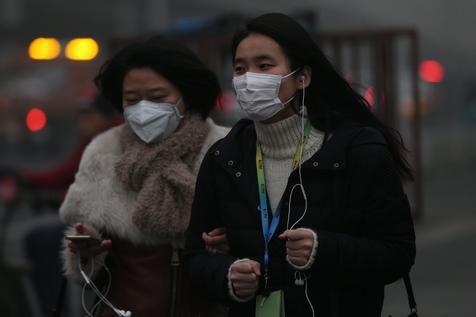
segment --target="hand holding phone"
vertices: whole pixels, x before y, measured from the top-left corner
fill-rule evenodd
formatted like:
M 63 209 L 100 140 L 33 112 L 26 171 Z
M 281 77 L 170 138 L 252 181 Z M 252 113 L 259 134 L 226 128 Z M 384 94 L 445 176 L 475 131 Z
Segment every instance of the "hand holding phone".
M 65 239 L 72 241 L 79 245 L 81 247 L 85 247 L 96 246 L 101 244 L 100 240 L 89 235 L 67 235 L 66 234 Z
M 95 237 L 98 235 L 94 229 L 94 228 L 88 226 L 77 222 L 74 226 L 76 233 L 74 234 L 66 235 L 65 239 L 69 240 L 68 246 L 69 250 L 73 253 L 79 252 L 82 257 L 86 258 L 96 256 L 108 250 L 112 246 L 112 241 L 108 239 L 104 240 L 101 240 Z

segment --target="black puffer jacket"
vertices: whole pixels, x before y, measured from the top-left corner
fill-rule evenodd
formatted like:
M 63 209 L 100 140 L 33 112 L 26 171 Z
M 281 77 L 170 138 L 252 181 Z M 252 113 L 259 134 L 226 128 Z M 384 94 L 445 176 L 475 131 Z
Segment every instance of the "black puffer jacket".
M 415 258 L 415 236 L 408 201 L 402 189 L 396 165 L 389 152 L 383 137 L 376 129 L 351 126 L 334 131 L 330 139 L 324 143 L 321 149 L 302 165 L 303 182 L 307 194 L 308 211 L 304 219 L 296 226 L 313 229 L 318 234 L 318 246 L 314 264 L 307 272 L 310 276 L 308 285 L 310 297 L 318 317 L 352 316 L 373 317 L 380 316 L 384 297 L 384 285 L 399 279 L 410 270 Z M 228 298 L 227 277 L 229 265 L 239 258 L 248 258 L 262 262 L 264 244 L 261 227 L 255 162 L 256 136 L 253 123 L 248 120 L 241 120 L 232 130 L 228 136 L 211 147 L 202 164 L 198 179 L 190 226 L 187 234 L 186 253 L 186 267 L 195 287 L 217 299 L 228 300 L 230 305 L 230 316 L 254 316 L 254 300 L 244 303 L 235 302 Z M 285 244 L 277 236 L 286 229 L 287 213 L 283 212 L 278 229 L 270 243 L 270 289 L 283 289 L 285 296 L 286 316 L 311 316 L 310 309 L 306 301 L 303 286 L 295 286 L 294 269 L 285 261 Z M 213 255 L 205 252 L 201 234 L 222 226 L 226 228 L 230 255 Z M 301 194 L 296 194 L 292 197 L 291 224 L 300 217 L 304 209 L 304 200 Z M 283 198 L 283 210 L 287 210 L 290 188 L 299 181 L 295 170 L 290 176 Z

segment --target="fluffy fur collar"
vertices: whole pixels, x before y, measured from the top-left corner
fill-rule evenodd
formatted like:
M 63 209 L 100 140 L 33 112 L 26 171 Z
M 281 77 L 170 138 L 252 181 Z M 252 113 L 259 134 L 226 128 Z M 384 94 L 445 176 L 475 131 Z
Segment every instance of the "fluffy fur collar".
M 152 235 L 160 235 L 165 238 L 169 238 L 183 235 L 190 217 L 191 206 L 195 189 L 195 176 L 192 171 L 193 164 L 208 133 L 209 127 L 197 114 L 183 118 L 180 129 L 159 143 L 155 144 L 147 144 L 141 141 L 128 126 L 122 132 L 120 140 L 122 152 L 121 159 L 115 164 L 115 171 L 120 180 L 128 189 L 137 193 L 136 205 L 134 206 L 132 219 L 134 224 L 142 231 Z
M 137 207 L 138 197 L 139 192 L 131 190 L 119 179 L 115 171 L 115 167 L 122 155 L 122 150 L 120 140 L 124 130 L 129 128 L 125 125 L 121 125 L 106 132 L 96 137 L 86 149 L 83 155 L 78 173 L 76 174 L 75 181 L 70 187 L 60 210 L 60 214 L 63 220 L 70 225 L 80 222 L 90 225 L 102 233 L 106 233 L 131 242 L 138 245 L 153 245 L 171 242 L 170 230 L 166 228 L 151 230 L 143 230 L 134 224 L 134 211 Z M 207 123 L 209 130 L 196 158 L 188 163 L 178 163 L 188 170 L 187 179 L 181 179 L 176 166 L 169 165 L 167 171 L 162 171 L 164 175 L 168 174 L 171 179 L 165 181 L 194 183 L 199 166 L 207 150 L 212 144 L 226 135 L 229 129 L 217 126 L 209 119 Z M 188 217 L 179 217 L 180 223 L 175 225 L 184 228 L 188 225 Z M 167 223 L 167 219 L 162 219 L 162 225 Z

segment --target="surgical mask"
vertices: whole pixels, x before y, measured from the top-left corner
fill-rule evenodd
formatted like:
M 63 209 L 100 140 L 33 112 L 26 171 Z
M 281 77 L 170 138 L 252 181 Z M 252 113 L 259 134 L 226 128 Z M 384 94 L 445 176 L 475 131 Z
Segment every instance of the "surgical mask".
M 145 100 L 141 100 L 139 103 L 129 106 L 124 109 L 124 116 L 129 125 L 139 138 L 146 143 L 153 143 L 162 140 L 172 134 L 177 128 L 183 116 L 179 113 L 178 109 L 175 105 L 167 103 L 157 103 Z
M 280 87 L 282 80 L 295 73 L 298 70 L 296 70 L 285 76 L 271 74 L 247 72 L 243 75 L 239 76 L 233 78 L 233 85 L 235 89 L 237 102 L 248 118 L 255 121 L 261 121 L 266 120 L 272 117 L 284 108 L 295 96 L 283 103 L 278 97 Z

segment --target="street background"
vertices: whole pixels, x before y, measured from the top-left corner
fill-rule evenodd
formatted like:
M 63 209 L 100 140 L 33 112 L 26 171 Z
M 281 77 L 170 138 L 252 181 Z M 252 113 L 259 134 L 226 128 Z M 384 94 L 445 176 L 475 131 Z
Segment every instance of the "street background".
M 378 115 L 401 131 L 410 151 L 409 158 L 417 169 L 418 183 L 405 185 L 414 210 L 417 239 L 417 259 L 411 275 L 420 312 L 422 317 L 476 317 L 476 122 L 476 44 L 474 40 L 476 1 L 416 0 L 385 1 L 371 0 L 299 0 L 224 1 L 212 0 L 85 0 L 78 2 L 54 0 L 0 0 L 0 263 L 0 308 L 9 316 L 46 316 L 59 289 L 59 280 L 44 281 L 37 276 L 46 273 L 31 257 L 33 251 L 26 246 L 37 228 L 58 227 L 57 209 L 61 201 L 61 188 L 50 186 L 28 186 L 20 176 L 23 171 L 46 171 L 65 162 L 81 139 L 78 117 L 79 108 L 95 99 L 95 91 L 92 79 L 103 61 L 125 43 L 158 34 L 166 34 L 181 40 L 192 48 L 217 73 L 223 88 L 223 105 L 212 114 L 219 124 L 232 125 L 240 116 L 231 89 L 231 73 L 229 36 L 244 20 L 266 12 L 282 12 L 295 16 L 320 42 L 325 52 L 343 75 L 365 96 Z M 383 316 L 406 316 L 408 312 L 404 284 L 400 281 L 387 287 Z M 71 60 L 65 56 L 65 47 L 73 38 L 93 38 L 98 45 L 98 53 L 86 61 Z M 32 41 L 42 37 L 56 39 L 61 47 L 59 55 L 49 60 L 37 60 L 28 54 Z M 44 255 L 46 267 L 54 268 L 58 258 L 47 256 L 48 243 L 35 250 Z M 78 299 L 71 298 L 66 310 L 75 311 Z

